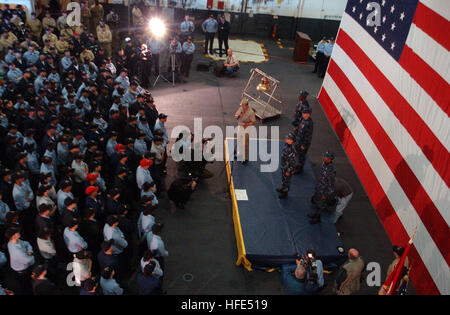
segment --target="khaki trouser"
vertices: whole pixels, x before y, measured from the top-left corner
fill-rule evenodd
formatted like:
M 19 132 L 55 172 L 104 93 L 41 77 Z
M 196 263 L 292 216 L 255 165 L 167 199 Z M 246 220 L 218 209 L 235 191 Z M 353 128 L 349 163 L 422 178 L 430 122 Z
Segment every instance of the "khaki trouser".
M 101 43 L 101 45 L 105 50 L 107 56 L 110 57 L 112 52 L 112 44 L 110 43 Z
M 245 160 L 249 160 L 249 134 L 250 133 L 246 132 L 246 128 L 244 128 L 241 126 L 238 127 L 237 138 L 237 147 L 238 145 L 237 152 L 237 158 L 239 159 L 243 159 L 245 155 Z

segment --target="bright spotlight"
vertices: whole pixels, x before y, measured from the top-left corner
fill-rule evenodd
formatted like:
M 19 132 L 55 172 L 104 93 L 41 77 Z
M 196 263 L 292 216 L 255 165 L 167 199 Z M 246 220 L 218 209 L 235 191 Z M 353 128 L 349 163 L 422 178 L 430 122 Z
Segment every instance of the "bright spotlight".
M 165 26 L 162 20 L 161 20 L 157 18 L 152 18 L 149 22 L 149 28 L 153 35 L 157 36 L 158 37 L 162 37 L 165 33 Z

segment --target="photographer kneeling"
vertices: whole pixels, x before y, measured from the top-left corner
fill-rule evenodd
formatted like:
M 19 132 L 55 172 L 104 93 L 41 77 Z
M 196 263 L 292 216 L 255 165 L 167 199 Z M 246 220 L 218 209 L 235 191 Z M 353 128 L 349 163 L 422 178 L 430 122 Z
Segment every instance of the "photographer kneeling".
M 206 169 L 206 165 L 211 161 L 212 157 L 210 154 L 214 154 L 213 149 L 207 147 L 209 142 L 213 138 L 203 138 L 201 143 L 194 143 L 194 134 L 188 134 L 180 133 L 178 137 L 172 150 L 172 157 L 173 155 L 174 149 L 181 154 L 187 153 L 187 156 L 181 162 L 181 166 L 186 176 L 191 177 L 199 178 L 200 180 L 206 178 L 210 178 L 214 176 L 212 172 Z M 201 152 L 201 160 L 196 160 L 195 151 L 197 150 Z M 208 159 L 204 157 L 206 155 Z
M 324 287 L 323 266 L 321 260 L 316 260 L 314 251 L 309 250 L 304 257 L 296 261 L 296 264 L 288 265 L 283 265 L 281 269 L 282 279 L 286 294 L 291 295 L 311 295 L 320 291 Z
M 183 209 L 185 203 L 189 200 L 192 193 L 194 192 L 197 185 L 197 178 L 189 177 L 181 177 L 183 178 L 178 178 L 173 181 L 168 191 L 169 199 L 173 201 L 177 207 Z

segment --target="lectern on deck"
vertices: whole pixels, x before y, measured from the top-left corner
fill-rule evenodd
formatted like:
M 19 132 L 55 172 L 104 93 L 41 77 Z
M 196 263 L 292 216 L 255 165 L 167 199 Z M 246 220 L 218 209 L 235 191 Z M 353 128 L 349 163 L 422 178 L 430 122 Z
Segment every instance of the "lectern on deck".
M 303 63 L 306 63 L 308 59 L 309 51 L 311 43 L 311 38 L 305 33 L 300 32 L 296 32 L 296 36 L 295 45 L 293 56 L 295 61 Z

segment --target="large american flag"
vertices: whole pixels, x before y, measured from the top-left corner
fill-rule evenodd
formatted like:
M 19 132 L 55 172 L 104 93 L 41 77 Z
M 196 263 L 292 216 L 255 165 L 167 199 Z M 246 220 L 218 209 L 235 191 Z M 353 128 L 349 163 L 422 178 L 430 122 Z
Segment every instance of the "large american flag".
M 450 158 L 449 154 L 450 140 L 450 54 L 450 0 L 348 0 L 330 62 L 319 96 L 319 100 L 342 143 L 358 175 L 392 242 L 397 245 L 405 245 L 417 226 L 417 233 L 410 254 L 412 265 L 411 278 L 418 293 L 437 294 L 450 294 L 450 234 L 449 230 L 450 214 Z M 373 25 L 368 19 L 369 13 L 379 15 L 381 25 Z M 368 4 L 377 1 L 379 8 Z

